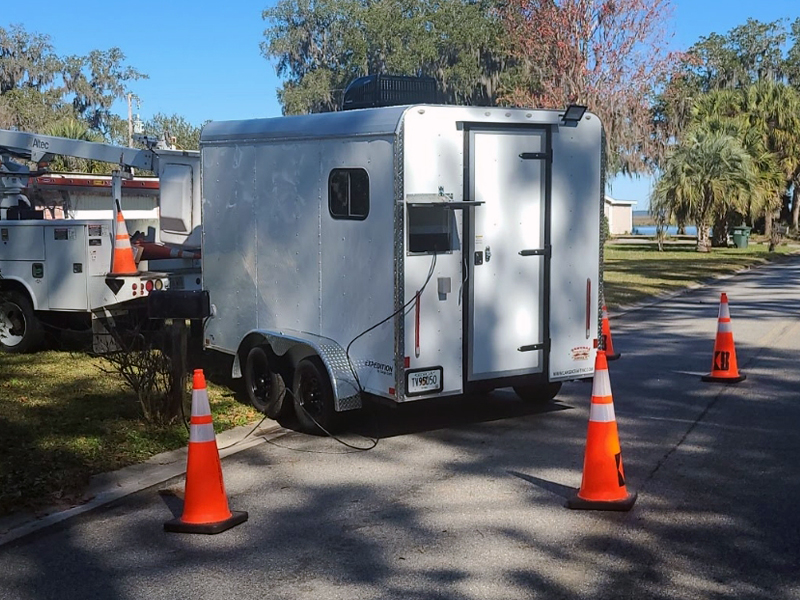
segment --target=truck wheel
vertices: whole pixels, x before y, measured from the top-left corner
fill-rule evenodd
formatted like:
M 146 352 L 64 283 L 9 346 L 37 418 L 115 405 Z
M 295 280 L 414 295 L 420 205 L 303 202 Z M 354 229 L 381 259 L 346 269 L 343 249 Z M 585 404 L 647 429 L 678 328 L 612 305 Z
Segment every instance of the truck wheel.
M 338 418 L 334 405 L 332 386 L 325 366 L 318 357 L 310 357 L 300 361 L 295 371 L 293 390 L 294 405 L 297 418 L 302 430 L 306 432 L 319 434 L 333 431 L 336 427 Z
M 559 392 L 562 386 L 562 382 L 545 382 L 540 384 L 515 386 L 513 388 L 515 392 L 522 400 L 532 402 L 541 403 L 545 403 L 554 399 Z
M 246 392 L 249 400 L 256 409 L 273 419 L 278 419 L 286 413 L 285 386 L 282 376 L 272 370 L 267 352 L 260 346 L 256 346 L 249 351 L 245 364 L 244 375 Z
M 11 353 L 25 353 L 34 351 L 40 347 L 44 338 L 44 331 L 41 323 L 37 317 L 28 298 L 24 294 L 14 291 L 0 293 L 0 350 Z

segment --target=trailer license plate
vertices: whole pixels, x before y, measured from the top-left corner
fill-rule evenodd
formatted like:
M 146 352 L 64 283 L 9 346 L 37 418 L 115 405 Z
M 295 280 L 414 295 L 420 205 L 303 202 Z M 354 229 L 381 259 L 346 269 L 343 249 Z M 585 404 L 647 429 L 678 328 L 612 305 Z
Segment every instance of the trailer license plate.
M 434 392 L 440 392 L 443 388 L 442 368 L 441 367 L 433 369 L 410 372 L 408 373 L 407 394 L 410 395 L 420 394 L 433 391 Z

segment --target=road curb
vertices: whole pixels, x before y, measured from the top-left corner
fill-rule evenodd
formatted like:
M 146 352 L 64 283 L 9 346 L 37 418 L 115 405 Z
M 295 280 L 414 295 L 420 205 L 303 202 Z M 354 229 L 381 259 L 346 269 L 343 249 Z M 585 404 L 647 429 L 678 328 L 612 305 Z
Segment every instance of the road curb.
M 186 470 L 187 447 L 158 454 L 143 462 L 111 472 L 98 474 L 92 478 L 84 497 L 87 501 L 82 504 L 65 509 L 58 507 L 36 515 L 25 513 L 0 519 L 0 547 L 40 530 L 62 522 L 100 507 L 119 499 L 184 475 Z M 291 432 L 272 421 L 265 421 L 263 426 L 246 425 L 226 430 L 216 436 L 221 459 L 280 437 Z

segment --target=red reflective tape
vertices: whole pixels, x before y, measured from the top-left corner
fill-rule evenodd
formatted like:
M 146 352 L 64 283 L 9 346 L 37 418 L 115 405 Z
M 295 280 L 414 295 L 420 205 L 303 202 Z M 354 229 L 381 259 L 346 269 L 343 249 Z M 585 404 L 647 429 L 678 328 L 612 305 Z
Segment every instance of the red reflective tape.
M 415 356 L 419 359 L 420 353 L 420 294 L 418 291 L 416 295 L 415 312 Z
M 199 416 L 192 416 L 190 421 L 192 425 L 208 424 L 212 424 L 212 415 L 201 415 Z

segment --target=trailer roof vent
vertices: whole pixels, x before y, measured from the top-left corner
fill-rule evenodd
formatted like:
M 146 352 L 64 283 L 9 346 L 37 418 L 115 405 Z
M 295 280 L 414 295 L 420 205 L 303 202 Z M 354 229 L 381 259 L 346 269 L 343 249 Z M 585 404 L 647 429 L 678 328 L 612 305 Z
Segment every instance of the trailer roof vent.
M 428 77 L 419 77 L 384 75 L 369 75 L 355 80 L 349 84 L 344 93 L 342 110 L 414 104 L 438 104 L 438 92 L 435 79 Z

